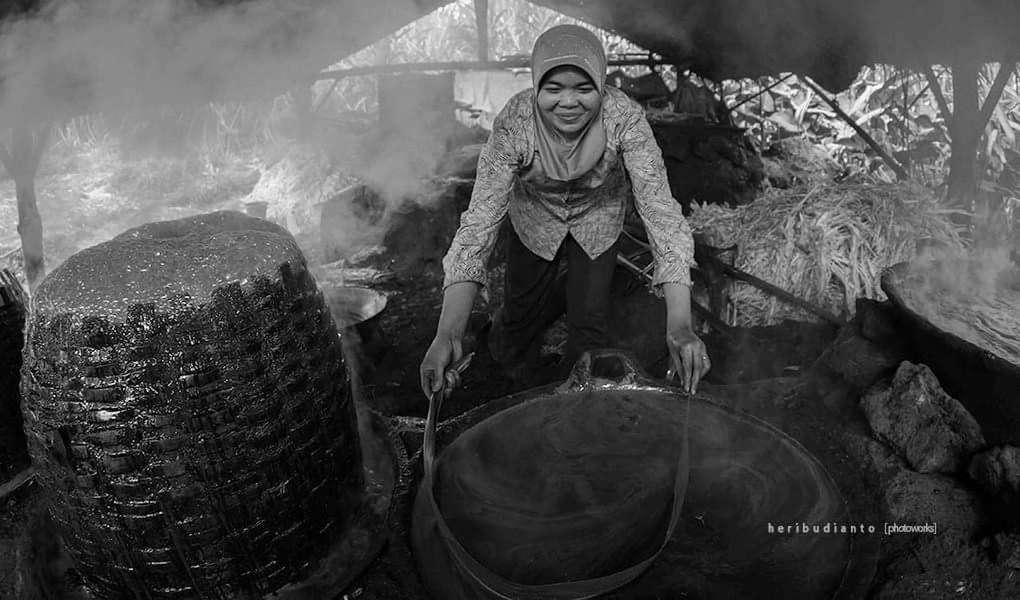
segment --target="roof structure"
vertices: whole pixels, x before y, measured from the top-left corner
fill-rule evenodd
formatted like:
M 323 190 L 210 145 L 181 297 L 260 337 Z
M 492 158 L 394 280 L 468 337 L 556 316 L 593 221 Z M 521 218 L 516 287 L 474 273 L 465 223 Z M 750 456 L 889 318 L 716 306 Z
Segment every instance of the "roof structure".
M 882 63 L 922 66 L 965 59 L 982 62 L 1001 61 L 1020 47 L 1020 1 L 1002 0 L 529 0 L 622 36 L 676 64 L 714 80 L 792 72 L 809 76 L 832 92 L 845 88 L 865 64 Z M 0 114 L 0 120 L 16 119 L 19 114 L 67 114 L 116 101 L 127 104 L 176 98 L 221 98 L 226 94 L 246 94 L 234 81 L 263 89 L 284 89 L 303 73 L 312 75 L 341 56 L 350 55 L 453 0 L 190 0 L 206 7 L 229 5 L 232 10 L 272 13 L 253 35 L 218 35 L 216 28 L 207 28 L 200 44 L 133 33 L 136 47 L 144 49 L 134 73 L 121 79 L 104 64 L 102 73 L 75 67 L 75 44 L 68 41 L 52 60 L 38 59 L 47 70 L 30 85 L 61 91 L 44 106 L 33 92 L 13 92 L 28 69 L 7 68 L 18 63 L 18 50 L 12 22 L 26 18 L 59 21 L 60 6 L 92 6 L 67 0 L 0 0 L 0 47 L 0 104 L 12 114 Z M 113 23 L 97 37 L 98 42 L 85 38 L 89 47 L 113 37 L 131 38 L 127 30 L 136 26 L 118 12 L 110 11 Z M 50 37 L 23 34 L 29 48 L 21 59 L 61 40 L 55 27 L 38 29 Z M 315 43 L 302 38 L 302 30 L 318 26 Z M 189 51 L 190 59 L 175 62 L 173 52 Z M 265 60 L 250 60 L 253 45 Z M 94 78 L 97 91 L 78 80 Z M 114 100 L 95 96 L 113 93 Z
M 627 0 L 530 0 L 611 31 L 714 80 L 792 72 L 807 75 L 834 91 L 846 88 L 863 65 L 881 63 L 914 66 L 948 64 L 961 59 L 982 62 L 998 62 L 1020 47 L 1020 4 L 1014 0 Z

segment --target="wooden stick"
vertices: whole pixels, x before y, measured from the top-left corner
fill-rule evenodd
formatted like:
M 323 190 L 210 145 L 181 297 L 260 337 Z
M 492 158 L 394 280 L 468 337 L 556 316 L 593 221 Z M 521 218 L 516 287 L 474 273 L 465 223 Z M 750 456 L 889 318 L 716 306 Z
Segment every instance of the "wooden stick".
M 941 86 L 931 66 L 924 71 L 929 85 L 949 130 L 952 136 L 954 115 L 950 109 L 946 98 L 942 91 Z
M 1005 86 L 1015 70 L 1016 64 L 1016 58 L 1014 54 L 1002 60 L 997 74 L 980 110 L 979 125 L 980 130 L 983 131 L 1000 99 Z
M 909 175 L 903 167 L 896 160 L 877 144 L 874 139 L 847 114 L 834 100 L 830 99 L 826 93 L 808 77 L 805 76 L 800 79 L 810 88 L 840 116 L 883 160 L 894 172 L 899 180 L 904 180 L 909 179 Z
M 12 494 L 30 482 L 34 480 L 35 476 L 34 471 L 30 466 L 15 475 L 12 479 L 0 485 L 0 502 L 8 496 Z
M 817 316 L 830 323 L 838 326 L 843 324 L 842 320 L 826 310 L 798 297 L 791 293 L 728 264 L 713 256 L 704 256 L 703 258 L 718 265 L 723 272 L 734 279 L 750 284 L 788 303 L 803 309 Z
M 818 316 L 826 321 L 835 325 L 842 325 L 843 321 L 836 316 L 826 310 L 798 297 L 791 293 L 728 264 L 716 257 L 709 247 L 695 243 L 697 261 L 704 259 L 711 262 L 720 267 L 723 273 L 735 279 L 750 284 L 787 302 L 801 308 Z M 633 241 L 647 250 L 651 250 L 650 244 L 642 239 L 635 233 L 625 228 L 624 233 Z M 728 247 L 722 251 L 733 249 Z
M 731 111 L 735 110 L 746 103 L 763 95 L 790 78 L 794 76 L 792 72 L 764 88 L 733 106 L 728 109 Z

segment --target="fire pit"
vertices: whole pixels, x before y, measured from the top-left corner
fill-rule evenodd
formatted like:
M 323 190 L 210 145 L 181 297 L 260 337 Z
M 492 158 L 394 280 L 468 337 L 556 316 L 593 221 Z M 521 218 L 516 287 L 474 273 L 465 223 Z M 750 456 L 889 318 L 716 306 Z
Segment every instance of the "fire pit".
M 1020 274 L 1015 266 L 990 266 L 987 258 L 974 257 L 928 263 L 900 263 L 884 271 L 881 282 L 882 288 L 899 312 L 901 329 L 906 333 L 910 360 L 928 365 L 935 374 L 944 390 L 962 403 L 982 427 L 986 441 L 990 444 L 1020 445 L 1020 317 Z
M 358 420 L 351 397 L 337 330 L 292 236 L 276 225 L 238 213 L 222 212 L 143 226 L 74 255 L 45 279 L 34 298 L 22 377 L 31 454 L 40 469 L 39 480 L 55 496 L 50 512 L 87 587 L 99 598 L 317 598 L 337 595 L 377 546 L 365 523 L 386 513 L 387 497 L 385 444 L 370 444 L 379 431 Z
M 605 597 L 623 600 L 649 597 L 750 598 L 780 597 L 790 599 L 855 598 L 870 582 L 876 556 L 862 551 L 864 532 L 794 532 L 777 528 L 800 524 L 845 526 L 856 523 L 836 485 L 818 460 L 796 441 L 762 421 L 699 397 L 692 401 L 690 419 L 690 479 L 680 525 L 665 550 L 644 575 Z M 439 427 L 436 499 L 456 537 L 473 556 L 495 571 L 514 569 L 512 548 L 487 547 L 483 540 L 500 520 L 496 509 L 478 510 L 467 496 L 487 489 L 487 473 L 520 475 L 497 504 L 534 501 L 525 492 L 531 477 L 541 473 L 542 464 L 532 464 L 524 448 L 547 443 L 570 445 L 569 438 L 533 426 L 535 420 L 567 427 L 579 421 L 596 431 L 602 421 L 587 416 L 596 405 L 612 413 L 633 413 L 629 422 L 640 424 L 648 446 L 660 449 L 635 461 L 661 461 L 677 443 L 684 413 L 675 388 L 663 386 L 644 375 L 629 358 L 612 353 L 596 360 L 604 365 L 618 360 L 610 379 L 581 374 L 564 384 L 543 387 L 488 403 Z M 464 596 L 462 584 L 451 574 L 457 571 L 434 535 L 411 533 L 408 541 L 429 597 L 451 600 Z M 420 453 L 413 461 L 416 471 L 409 485 L 398 494 L 399 518 L 412 533 L 428 513 L 417 494 L 421 473 Z M 662 477 L 662 490 L 644 490 L 649 502 L 635 522 L 649 531 L 649 544 L 656 544 L 656 524 L 669 507 L 672 479 L 668 473 Z M 605 468 L 602 464 L 579 465 L 572 478 Z M 591 481 L 599 491 L 626 487 L 626 483 Z M 462 466 L 486 461 L 486 468 L 466 474 Z M 582 453 L 588 446 L 559 448 L 564 454 Z M 649 548 L 638 548 L 631 562 L 638 562 Z M 602 437 L 629 435 L 614 431 Z M 584 446 L 585 436 L 572 437 Z

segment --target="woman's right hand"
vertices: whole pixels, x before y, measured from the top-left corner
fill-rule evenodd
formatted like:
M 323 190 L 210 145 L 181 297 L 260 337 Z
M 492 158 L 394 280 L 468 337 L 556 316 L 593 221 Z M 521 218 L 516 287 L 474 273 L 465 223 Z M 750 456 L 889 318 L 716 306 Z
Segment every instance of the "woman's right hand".
M 447 383 L 445 375 L 449 366 L 463 356 L 462 341 L 459 336 L 440 332 L 436 336 L 427 351 L 420 367 L 420 378 L 421 388 L 426 397 L 430 397 L 434 394 L 443 390 L 444 386 L 449 384 L 455 387 L 459 384 L 459 377 L 456 373 L 452 373 L 451 381 Z

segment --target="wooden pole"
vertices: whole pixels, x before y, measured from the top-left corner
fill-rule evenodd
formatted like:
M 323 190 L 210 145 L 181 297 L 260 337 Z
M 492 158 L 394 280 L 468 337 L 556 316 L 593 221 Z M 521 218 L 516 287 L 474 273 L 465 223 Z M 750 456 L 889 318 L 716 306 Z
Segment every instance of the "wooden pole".
M 977 61 L 958 57 L 952 64 L 953 88 L 953 115 L 951 131 L 951 153 L 949 161 L 949 175 L 947 185 L 947 197 L 951 205 L 971 212 L 977 188 L 976 167 L 977 150 L 983 129 L 980 119 L 977 79 L 980 65 Z M 958 216 L 954 218 L 964 225 L 969 219 Z
M 15 128 L 12 132 L 10 151 L 0 147 L 0 160 L 15 183 L 18 212 L 18 223 L 17 230 L 21 239 L 26 277 L 30 293 L 45 276 L 45 268 L 42 219 L 38 209 L 35 185 L 35 177 L 42 153 L 46 145 L 49 128 L 43 129 L 41 133 L 34 134 L 29 127 L 23 125 Z
M 474 6 L 475 8 L 476 26 L 478 38 L 478 57 L 479 61 L 485 62 L 489 61 L 490 50 L 489 43 L 489 29 L 488 25 L 489 7 L 488 0 L 475 0 Z

